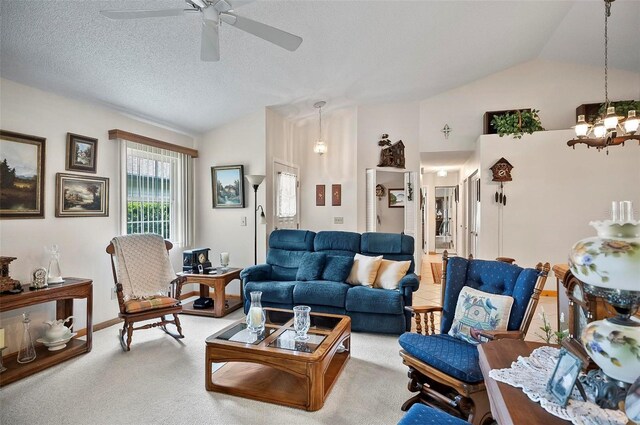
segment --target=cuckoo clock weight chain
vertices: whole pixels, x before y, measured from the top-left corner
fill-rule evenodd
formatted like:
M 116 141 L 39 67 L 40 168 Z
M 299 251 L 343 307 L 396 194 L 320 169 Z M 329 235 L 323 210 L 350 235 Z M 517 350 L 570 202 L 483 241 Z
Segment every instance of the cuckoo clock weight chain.
M 507 181 L 512 181 L 511 172 L 513 167 L 505 158 L 501 158 L 490 168 L 493 174 L 492 181 L 500 182 L 500 189 L 495 194 L 495 202 L 506 206 L 507 197 L 504 193 L 504 188 L 503 183 Z

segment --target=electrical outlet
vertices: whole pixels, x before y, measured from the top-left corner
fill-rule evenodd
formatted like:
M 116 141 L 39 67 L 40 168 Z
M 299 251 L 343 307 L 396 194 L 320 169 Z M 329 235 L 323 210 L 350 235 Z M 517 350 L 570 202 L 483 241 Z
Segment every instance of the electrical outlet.
M 243 226 L 247 226 L 247 218 L 246 216 L 242 216 L 241 218 L 240 225 Z
M 342 217 L 334 217 L 334 224 L 344 224 L 344 218 Z

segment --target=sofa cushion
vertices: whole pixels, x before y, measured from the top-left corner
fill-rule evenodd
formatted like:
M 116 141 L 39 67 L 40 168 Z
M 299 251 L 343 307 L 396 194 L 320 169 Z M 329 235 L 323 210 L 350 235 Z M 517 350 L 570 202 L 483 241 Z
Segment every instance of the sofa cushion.
M 337 255 L 327 255 L 324 268 L 322 272 L 322 279 L 337 282 L 345 282 L 349 276 L 354 261 L 353 257 Z
M 272 266 L 271 280 L 284 281 L 296 280 L 296 274 L 305 253 L 313 251 L 313 243 L 315 236 L 314 232 L 302 230 L 293 230 L 285 229 L 272 232 L 269 239 L 269 250 L 267 254 L 266 262 Z
M 372 288 L 361 286 L 352 286 L 347 293 L 345 307 L 347 311 L 373 313 L 396 314 L 404 314 L 404 309 L 402 294 L 398 291 L 394 291 Z
M 432 408 L 420 403 L 416 403 L 410 408 L 397 425 L 468 425 L 468 422 L 453 416 L 441 410 Z
M 305 281 L 316 280 L 321 278 L 325 265 L 326 255 L 322 253 L 308 252 L 303 255 L 303 256 L 296 275 L 296 280 Z
M 376 288 L 388 289 L 392 290 L 397 289 L 400 281 L 406 274 L 411 264 L 411 261 L 392 261 L 383 259 L 377 274 L 373 287 Z
M 244 286 L 245 300 L 250 299 L 250 292 L 255 291 L 261 291 L 262 293 L 261 300 L 266 302 L 293 305 L 293 291 L 296 281 L 263 281 L 261 282 L 249 282 Z
M 352 257 L 356 254 L 360 252 L 361 236 L 359 233 L 339 231 L 321 231 L 316 234 L 314 241 L 314 246 L 313 250 L 316 252 L 323 252 L 329 255 L 340 255 Z
M 313 251 L 314 241 L 316 235 L 315 232 L 305 230 L 286 229 L 278 230 L 271 233 L 269 239 L 269 249 L 280 249 L 292 251 Z
M 468 383 L 475 383 L 483 381 L 483 376 L 479 366 L 479 358 L 477 346 L 473 345 L 451 336 L 442 334 L 425 336 L 420 334 L 407 332 L 400 336 L 399 343 L 404 350 L 412 356 L 437 369 L 449 375 Z
M 370 232 L 362 234 L 361 241 L 360 254 L 371 256 L 383 255 L 383 259 L 395 261 L 411 261 L 411 265 L 408 271 L 409 273 L 413 272 L 415 267 L 413 255 L 414 251 L 414 238 L 405 234 L 389 233 Z
M 308 305 L 320 305 L 344 308 L 347 291 L 351 288 L 347 283 L 321 280 L 313 280 L 306 282 L 300 282 L 296 284 L 293 290 L 293 302 L 297 305 L 301 304 Z
M 352 285 L 360 285 L 370 287 L 372 287 L 382 260 L 382 256 L 372 257 L 365 256 L 360 254 L 355 254 L 353 265 L 346 282 Z

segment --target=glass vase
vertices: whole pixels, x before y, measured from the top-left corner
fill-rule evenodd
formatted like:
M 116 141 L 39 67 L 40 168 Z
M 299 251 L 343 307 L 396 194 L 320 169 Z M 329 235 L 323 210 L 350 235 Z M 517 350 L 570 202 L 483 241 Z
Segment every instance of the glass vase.
M 309 339 L 307 333 L 310 327 L 310 306 L 299 305 L 301 306 L 294 306 L 293 310 L 294 312 L 294 319 L 295 341 L 305 341 Z
M 23 333 L 22 337 L 20 341 L 20 346 L 17 359 L 17 363 L 28 363 L 36 359 L 36 354 L 34 346 L 31 338 L 30 331 L 30 322 L 29 313 L 23 313 Z
M 252 332 L 259 333 L 263 331 L 265 327 L 265 323 L 266 319 L 264 311 L 261 304 L 261 298 L 262 292 L 258 291 L 254 291 L 250 293 L 251 300 L 251 304 L 246 318 L 247 328 Z

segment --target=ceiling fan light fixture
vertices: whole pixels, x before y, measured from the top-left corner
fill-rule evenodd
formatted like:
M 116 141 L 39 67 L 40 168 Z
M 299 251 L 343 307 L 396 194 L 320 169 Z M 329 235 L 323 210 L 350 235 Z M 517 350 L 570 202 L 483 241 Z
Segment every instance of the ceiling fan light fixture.
M 626 132 L 631 134 L 635 134 L 638 129 L 640 122 L 640 121 L 636 116 L 636 111 L 631 109 L 628 113 L 628 117 L 626 119 L 624 123 L 624 127 Z
M 579 138 L 585 138 L 590 128 L 590 126 L 585 120 L 585 115 L 578 115 L 578 120 L 575 127 L 574 126 L 576 136 Z
M 602 119 L 597 119 L 597 120 L 593 128 L 594 136 L 597 138 L 603 138 L 606 133 L 606 129 Z
M 208 4 L 203 0 L 189 0 L 191 3 L 202 9 L 204 9 L 208 7 Z
M 607 130 L 612 130 L 616 128 L 618 124 L 618 117 L 615 112 L 615 107 L 608 107 L 604 121 L 604 125 Z

